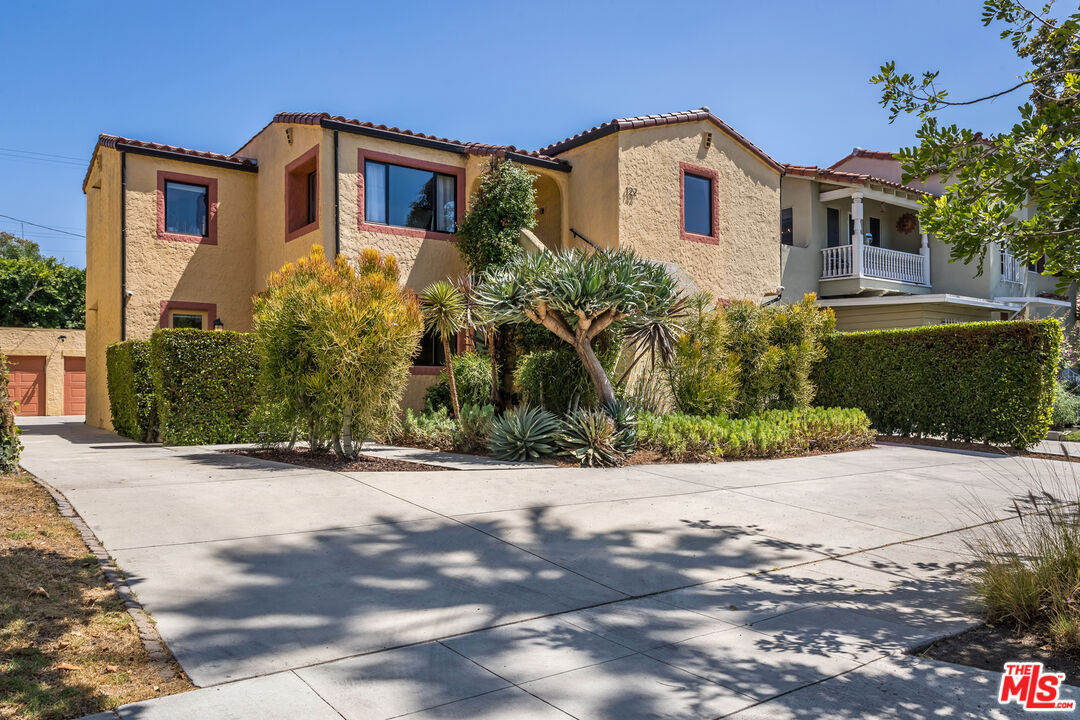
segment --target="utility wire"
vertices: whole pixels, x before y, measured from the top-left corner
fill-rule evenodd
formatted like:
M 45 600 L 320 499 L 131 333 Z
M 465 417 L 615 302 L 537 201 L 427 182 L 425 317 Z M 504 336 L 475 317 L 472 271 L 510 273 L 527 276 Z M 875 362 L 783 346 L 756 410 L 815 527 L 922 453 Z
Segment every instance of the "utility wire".
M 60 155 L 23 150 L 12 148 L 0 147 L 0 151 L 41 156 L 46 157 L 69 160 L 75 160 L 85 164 L 88 159 L 72 156 Z
M 0 218 L 3 218 L 28 225 L 52 231 L 71 236 L 85 239 L 85 235 L 70 232 L 56 228 L 27 221 L 8 215 L 0 214 Z

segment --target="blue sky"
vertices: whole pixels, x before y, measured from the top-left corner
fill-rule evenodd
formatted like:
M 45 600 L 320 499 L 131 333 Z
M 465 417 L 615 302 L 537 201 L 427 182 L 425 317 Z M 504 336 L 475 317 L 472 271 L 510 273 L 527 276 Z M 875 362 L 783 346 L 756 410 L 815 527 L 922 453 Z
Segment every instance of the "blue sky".
M 556 2 L 278 2 L 185 1 L 181 3 L 6 2 L 0 24 L 5 73 L 0 85 L 0 213 L 80 234 L 86 225 L 81 180 L 99 132 L 231 153 L 279 111 L 323 111 L 459 139 L 537 148 L 612 118 L 709 106 L 714 112 L 781 162 L 828 165 L 857 146 L 887 150 L 912 144 L 915 122 L 905 118 L 890 126 L 867 79 L 889 58 L 910 71 L 943 68 L 941 80 L 958 99 L 999 89 L 1025 69 L 996 31 L 980 25 L 980 0 L 681 2 Z M 1009 97 L 948 116 L 950 120 L 993 132 L 1012 124 L 1020 97 Z M 25 225 L 25 233 L 50 253 L 84 265 L 84 240 Z M 20 224 L 0 218 L 0 230 L 20 232 Z

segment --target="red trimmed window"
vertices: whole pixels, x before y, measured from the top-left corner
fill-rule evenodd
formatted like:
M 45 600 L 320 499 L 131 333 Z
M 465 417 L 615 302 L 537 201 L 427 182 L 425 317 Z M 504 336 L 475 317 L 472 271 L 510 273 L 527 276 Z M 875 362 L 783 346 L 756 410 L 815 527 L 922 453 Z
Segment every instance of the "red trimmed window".
M 318 164 L 319 144 L 285 166 L 286 242 L 318 229 L 318 201 L 319 197 L 318 186 Z
M 217 304 L 162 300 L 160 303 L 159 328 L 189 328 L 205 330 L 213 329 L 214 322 L 217 318 L 216 309 Z
M 213 245 L 217 245 L 217 179 L 165 171 L 157 171 L 157 237 L 163 240 Z
M 358 151 L 359 186 L 359 228 L 363 230 L 425 238 L 451 239 L 461 218 L 464 204 L 464 168 L 449 166 L 363 150 Z
M 718 173 L 711 169 L 680 163 L 680 235 L 685 240 L 715 244 L 719 242 L 718 227 L 719 223 L 718 196 Z

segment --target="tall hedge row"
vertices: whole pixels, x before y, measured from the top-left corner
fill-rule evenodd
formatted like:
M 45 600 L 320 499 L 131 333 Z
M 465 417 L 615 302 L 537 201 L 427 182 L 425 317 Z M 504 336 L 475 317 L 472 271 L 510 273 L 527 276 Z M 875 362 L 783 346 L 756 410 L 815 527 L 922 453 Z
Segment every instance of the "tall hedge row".
M 944 437 L 951 440 L 980 441 L 1026 448 L 1044 438 L 1051 422 L 1057 365 L 1062 341 L 1061 325 L 1055 320 L 953 324 L 900 330 L 884 330 L 834 334 L 826 339 L 826 358 L 816 365 L 813 378 L 818 390 L 815 405 L 861 408 L 879 432 Z
M 156 439 L 158 426 L 155 394 L 150 359 L 150 343 L 146 340 L 129 340 L 110 345 L 106 350 L 107 383 L 113 428 L 119 434 L 141 442 L 151 442 Z
M 150 341 L 151 364 L 157 401 L 161 441 L 167 445 L 211 444 L 247 441 L 246 421 L 257 403 L 258 359 L 256 352 L 254 335 L 227 331 L 206 331 L 190 329 L 164 329 L 153 332 Z

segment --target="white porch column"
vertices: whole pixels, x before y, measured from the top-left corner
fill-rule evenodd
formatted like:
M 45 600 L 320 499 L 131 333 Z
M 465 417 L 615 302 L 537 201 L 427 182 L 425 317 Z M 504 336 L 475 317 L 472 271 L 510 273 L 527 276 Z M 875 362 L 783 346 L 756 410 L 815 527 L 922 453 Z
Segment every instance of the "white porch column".
M 921 233 L 921 241 L 920 254 L 922 258 L 923 276 L 923 283 L 928 286 L 931 284 L 930 271 L 930 255 L 928 243 L 928 233 Z
M 852 246 L 851 250 L 852 256 L 852 272 L 855 277 L 861 277 L 863 268 L 863 255 L 862 251 L 864 239 L 863 238 L 863 208 L 862 201 L 863 197 L 862 193 L 853 193 L 851 214 L 853 223 L 853 229 L 851 242 Z

